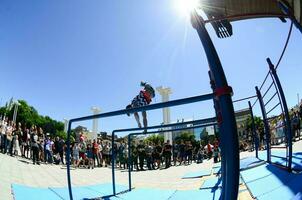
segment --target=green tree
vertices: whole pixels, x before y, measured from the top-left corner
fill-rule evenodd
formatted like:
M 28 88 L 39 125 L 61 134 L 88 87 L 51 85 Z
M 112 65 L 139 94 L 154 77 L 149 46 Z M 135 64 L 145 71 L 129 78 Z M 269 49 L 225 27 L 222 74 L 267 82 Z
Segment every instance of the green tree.
M 45 116 L 39 115 L 38 111 L 32 106 L 31 106 L 24 100 L 18 100 L 19 105 L 18 106 L 18 112 L 16 120 L 17 123 L 21 122 L 23 126 L 27 127 L 28 128 L 32 126 L 33 125 L 40 127 L 44 130 L 44 133 L 49 133 L 53 135 L 54 135 L 58 132 L 62 132 L 64 129 L 64 123 L 54 120 L 48 116 Z M 16 105 L 11 101 L 5 105 L 11 105 L 9 106 L 1 107 L 0 110 L 0 115 L 5 115 L 11 119 L 13 118 L 14 106 Z
M 179 136 L 175 138 L 176 143 L 180 143 L 181 140 L 186 141 L 192 141 L 190 142 L 194 143 L 196 142 L 195 137 L 195 136 L 192 132 L 186 131 L 182 131 L 180 135 Z
M 154 144 L 160 144 L 158 143 L 163 144 L 164 142 L 164 135 L 162 134 L 158 134 L 156 135 L 152 135 L 148 137 L 143 141 L 148 142 L 152 142 Z
M 255 128 L 258 129 L 263 130 L 264 126 L 263 121 L 260 117 L 254 116 L 254 118 Z M 246 121 L 246 127 L 248 128 L 245 128 L 249 131 L 253 130 L 252 129 L 252 120 L 251 116 L 249 116 Z

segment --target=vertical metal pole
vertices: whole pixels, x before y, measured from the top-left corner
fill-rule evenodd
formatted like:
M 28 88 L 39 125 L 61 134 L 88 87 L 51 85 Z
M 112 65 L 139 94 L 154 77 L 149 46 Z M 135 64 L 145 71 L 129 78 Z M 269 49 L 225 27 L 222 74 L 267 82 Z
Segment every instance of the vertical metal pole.
M 222 182 L 225 182 L 225 176 L 224 176 L 226 168 L 224 151 L 221 151 L 221 176 Z M 220 115 L 220 110 L 219 105 L 217 101 L 218 100 L 214 98 L 213 101 L 215 112 L 216 117 L 218 120 L 216 121 L 219 121 L 219 118 L 221 114 Z M 213 93 L 216 89 L 215 83 L 213 79 L 213 75 L 212 75 L 211 71 L 208 71 L 208 73 L 210 81 L 211 88 L 213 91 Z M 221 134 L 219 131 L 220 136 L 221 138 Z M 221 144 L 220 142 L 220 146 L 222 146 Z M 223 187 L 222 190 L 224 189 Z M 222 192 L 223 194 L 223 191 Z
M 288 147 L 288 170 L 291 171 L 292 169 L 292 136 L 291 123 L 290 119 L 287 105 L 285 96 L 282 88 L 281 83 L 274 67 L 274 66 L 269 58 L 267 58 L 267 61 L 269 65 L 269 67 L 276 83 L 280 95 L 282 106 L 283 104 L 284 112 L 284 116 L 286 120 L 286 128 Z
M 70 120 L 68 124 L 67 137 L 67 152 L 66 156 L 67 172 L 67 178 L 68 186 L 69 196 L 70 200 L 73 200 L 72 189 L 71 183 L 70 168 L 70 141 L 71 127 L 72 121 Z
M 267 116 L 263 100 L 261 93 L 256 85 L 255 90 L 256 88 L 256 93 L 258 98 L 261 110 L 263 118 L 263 120 L 265 131 L 266 138 L 267 152 L 267 162 L 270 163 L 271 161 L 271 156 L 270 141 L 271 137 L 270 136 L 270 130 L 267 119 Z
M 222 188 L 221 199 L 226 200 L 237 200 L 239 183 L 239 149 L 238 140 L 237 129 L 233 105 L 230 92 L 225 92 L 226 88 L 230 89 L 227 82 L 221 63 L 215 48 L 203 22 L 203 19 L 199 16 L 195 10 L 191 13 L 191 19 L 192 25 L 197 31 L 200 39 L 205 51 L 209 65 L 210 70 L 213 77 L 213 81 L 215 82 L 216 90 L 215 92 L 220 111 L 218 119 L 221 120 L 218 122 L 220 134 L 222 155 L 226 158 L 224 163 L 221 163 L 225 165 L 225 173 L 221 175 L 225 177 L 222 183 Z
M 255 146 L 256 158 L 258 158 L 259 140 L 259 139 L 256 131 L 254 117 L 252 107 L 250 101 L 248 101 L 249 109 L 251 114 L 252 124 L 252 133 L 254 142 L 253 143 L 254 148 Z
M 129 186 L 129 190 L 130 192 L 132 187 L 131 184 L 131 168 L 132 164 L 131 153 L 131 134 L 129 134 L 128 137 L 128 182 L 129 180 L 128 184 Z
M 112 176 L 113 190 L 113 194 L 115 197 L 116 193 L 115 180 L 115 154 L 114 156 L 115 152 L 114 147 L 115 143 L 114 136 L 115 136 L 115 132 L 113 130 L 112 135 L 112 140 L 111 138 L 112 147 L 112 156 L 111 154 L 112 158 Z

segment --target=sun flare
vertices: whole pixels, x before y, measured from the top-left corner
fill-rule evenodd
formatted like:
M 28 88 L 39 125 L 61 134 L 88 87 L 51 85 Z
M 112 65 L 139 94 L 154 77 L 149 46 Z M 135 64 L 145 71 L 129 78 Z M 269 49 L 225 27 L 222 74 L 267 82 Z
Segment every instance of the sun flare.
M 199 1 L 197 0 L 174 0 L 175 2 L 175 8 L 180 15 L 186 17 L 190 16 L 190 14 L 193 10 L 197 8 L 198 6 Z

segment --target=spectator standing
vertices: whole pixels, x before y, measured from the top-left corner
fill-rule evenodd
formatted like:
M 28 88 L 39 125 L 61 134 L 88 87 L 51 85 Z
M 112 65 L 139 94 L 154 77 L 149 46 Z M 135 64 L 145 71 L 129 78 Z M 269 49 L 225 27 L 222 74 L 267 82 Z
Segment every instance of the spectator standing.
M 172 148 L 172 146 L 170 143 L 170 140 L 166 140 L 168 141 L 164 144 L 163 151 L 163 155 L 165 159 L 165 167 L 166 169 L 170 167 L 171 165 Z
M 180 159 L 179 163 L 180 161 L 179 166 L 180 164 L 181 166 L 182 162 L 186 163 L 186 154 L 185 149 L 186 145 L 185 145 L 183 140 L 182 139 L 179 145 L 179 149 Z
M 80 161 L 79 156 L 79 151 L 80 149 L 78 143 L 74 143 L 72 150 L 73 152 L 73 164 L 76 169 L 79 165 L 79 159 Z
M 38 138 L 37 132 L 34 128 L 33 132 L 31 144 L 33 155 L 32 153 L 33 162 L 34 166 L 37 162 L 38 165 L 40 165 L 39 158 L 39 153 Z
M 159 169 L 161 164 L 161 159 L 162 147 L 160 143 L 161 142 L 158 142 L 155 147 L 153 153 L 154 151 L 153 156 L 154 162 L 156 163 L 157 167 L 157 169 Z
M 139 163 L 139 170 L 145 171 L 144 170 L 144 162 L 146 153 L 145 150 L 145 146 L 143 142 L 143 140 L 140 140 L 139 144 L 138 144 L 137 148 Z
M 96 140 L 97 139 L 94 139 L 92 144 L 93 156 L 93 166 L 95 166 L 95 160 L 97 160 L 97 166 L 100 167 L 99 151 L 99 145 Z
M 154 169 L 155 169 L 154 165 L 153 156 L 152 158 L 153 147 L 151 143 L 152 142 L 147 142 L 146 148 L 145 149 L 146 155 L 147 167 L 149 170 Z

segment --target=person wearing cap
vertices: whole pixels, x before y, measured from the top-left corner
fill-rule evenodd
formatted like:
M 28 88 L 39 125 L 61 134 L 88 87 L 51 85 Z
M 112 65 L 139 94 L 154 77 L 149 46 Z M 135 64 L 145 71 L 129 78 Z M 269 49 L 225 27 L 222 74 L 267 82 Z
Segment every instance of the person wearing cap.
M 155 95 L 155 91 L 151 85 L 145 82 L 141 82 L 141 87 L 145 87 L 140 92 L 132 101 L 126 108 L 127 109 L 135 108 L 148 105 L 151 103 L 153 97 L 154 99 Z M 146 111 L 142 111 L 143 123 L 144 127 L 147 127 L 147 115 Z M 135 111 L 134 116 L 137 122 L 139 128 L 142 128 L 142 125 L 141 125 L 139 116 L 137 112 L 136 113 Z M 126 114 L 129 116 L 130 116 L 130 114 Z

